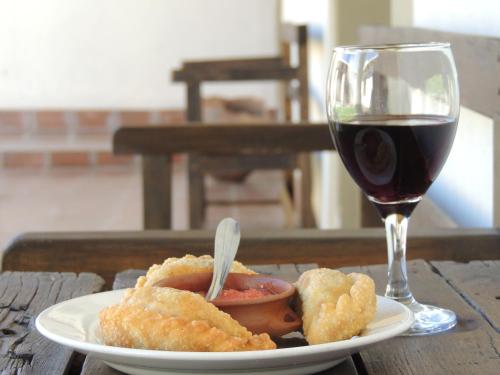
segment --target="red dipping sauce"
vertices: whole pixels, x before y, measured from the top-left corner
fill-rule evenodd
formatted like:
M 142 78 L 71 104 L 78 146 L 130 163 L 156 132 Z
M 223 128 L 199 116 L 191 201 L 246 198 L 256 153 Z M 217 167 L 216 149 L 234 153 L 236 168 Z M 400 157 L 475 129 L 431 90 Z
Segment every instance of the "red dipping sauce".
M 228 289 L 224 289 L 215 300 L 220 301 L 241 300 L 245 300 L 264 297 L 273 294 L 269 290 L 262 288 L 257 289 L 255 288 L 251 288 L 244 290 Z
M 251 288 L 240 290 L 235 289 L 231 288 L 222 290 L 217 298 L 212 302 L 223 302 L 243 300 L 250 300 L 267 296 L 275 294 L 265 288 L 258 288 Z M 195 292 L 205 297 L 206 292 L 202 291 Z
M 272 336 L 279 337 L 287 333 L 297 330 L 302 324 L 301 320 L 289 306 L 289 301 L 295 293 L 295 287 L 286 281 L 268 276 L 255 274 L 251 275 L 235 273 L 229 273 L 224 285 L 225 289 L 211 303 L 221 310 L 227 313 L 254 334 L 268 333 Z M 167 287 L 190 291 L 204 296 L 209 288 L 212 278 L 212 272 L 204 272 L 202 273 L 185 274 L 162 279 L 156 283 L 155 287 Z

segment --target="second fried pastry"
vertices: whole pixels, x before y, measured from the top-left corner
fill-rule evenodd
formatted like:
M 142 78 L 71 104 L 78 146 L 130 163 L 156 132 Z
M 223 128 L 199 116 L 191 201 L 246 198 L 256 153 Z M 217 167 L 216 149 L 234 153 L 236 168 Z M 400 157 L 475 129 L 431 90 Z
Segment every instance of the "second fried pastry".
M 304 334 L 309 344 L 317 344 L 347 339 L 359 334 L 375 316 L 376 308 L 376 299 L 374 281 L 365 274 L 353 273 L 346 275 L 339 271 L 323 268 L 307 271 L 302 274 L 296 284 L 300 299 L 300 307 L 302 311 L 303 327 Z

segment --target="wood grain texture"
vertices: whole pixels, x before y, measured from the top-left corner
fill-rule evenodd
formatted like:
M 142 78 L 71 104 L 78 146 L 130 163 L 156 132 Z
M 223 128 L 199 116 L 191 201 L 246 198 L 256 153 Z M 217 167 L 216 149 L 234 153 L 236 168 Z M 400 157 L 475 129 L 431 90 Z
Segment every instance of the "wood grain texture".
M 177 153 L 199 153 L 217 155 L 275 155 L 326 150 L 330 150 L 334 148 L 327 124 L 314 124 L 310 123 L 294 124 L 289 123 L 275 124 L 198 124 L 146 127 L 122 127 L 114 133 L 113 142 L 114 153 L 121 154 L 166 155 Z
M 36 233 L 23 234 L 14 239 L 6 248 L 2 262 L 4 270 L 94 272 L 101 274 L 110 288 L 116 273 L 122 270 L 132 268 L 144 269 L 155 263 L 161 263 L 166 257 L 182 256 L 187 252 L 197 255 L 213 253 L 214 231 L 152 231 Z M 384 229 L 341 230 L 292 229 L 294 230 L 243 231 L 238 254 L 239 260 L 248 264 L 297 263 L 316 263 L 323 266 L 337 267 L 345 265 L 377 264 L 386 262 L 386 243 Z M 440 229 L 411 232 L 408 241 L 408 255 L 410 259 L 470 261 L 471 260 L 495 260 L 499 258 L 500 236 L 498 229 L 461 229 Z
M 499 94 L 500 78 L 498 66 L 500 65 L 500 38 L 477 36 L 433 30 L 416 28 L 373 26 L 365 26 L 360 28 L 360 43 L 365 44 L 403 43 L 427 42 L 431 41 L 440 42 L 450 42 L 456 65 L 460 84 L 460 99 L 462 104 L 489 117 L 494 117 L 500 107 L 500 98 Z
M 70 349 L 63 347 L 44 338 L 38 333 L 34 326 L 34 320 L 41 311 L 54 304 L 65 300 L 83 295 L 100 291 L 105 282 L 102 278 L 93 274 L 53 273 L 35 273 L 3 272 L 0 276 L 0 374 L 38 374 L 42 375 L 51 374 L 65 374 L 70 369 L 73 353 Z
M 129 269 L 127 270 L 121 271 L 117 273 L 114 279 L 112 289 L 115 290 L 121 289 L 130 288 L 134 287 L 137 280 L 140 276 L 146 275 L 147 269 Z
M 171 227 L 172 222 L 171 213 L 172 209 L 171 198 L 171 187 L 172 183 L 171 178 L 171 173 L 170 156 L 162 156 L 157 155 L 153 156 L 142 156 L 142 162 L 143 202 L 143 207 L 144 229 L 167 229 Z
M 82 367 L 81 375 L 123 375 L 123 373 L 112 368 L 108 366 L 102 361 L 98 359 L 91 356 L 87 356 L 84 363 Z
M 361 352 L 360 355 L 369 375 L 384 374 L 425 374 L 429 375 L 438 374 L 498 374 L 500 343 L 500 337 L 476 310 L 472 308 L 440 275 L 434 272 L 428 263 L 419 260 L 408 262 L 408 273 L 410 285 L 416 299 L 420 302 L 432 304 L 451 309 L 457 313 L 459 321 L 458 326 L 446 333 L 422 337 L 398 337 L 376 345 Z M 353 267 L 343 270 L 347 272 L 356 271 L 367 273 L 375 280 L 378 294 L 383 294 L 387 278 L 386 264 L 381 266 Z
M 475 309 L 485 318 L 497 333 L 500 333 L 500 261 L 472 261 L 468 263 L 458 263 L 450 261 L 431 262 L 435 268 L 460 295 Z

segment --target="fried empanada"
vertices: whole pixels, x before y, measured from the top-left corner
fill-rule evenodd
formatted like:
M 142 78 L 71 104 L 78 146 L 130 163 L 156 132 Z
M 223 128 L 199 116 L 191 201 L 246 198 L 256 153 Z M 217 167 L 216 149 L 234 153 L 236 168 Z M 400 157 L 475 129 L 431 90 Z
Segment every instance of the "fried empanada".
M 206 302 L 200 294 L 170 288 L 145 286 L 145 287 L 127 290 L 121 303 L 108 307 L 100 312 L 100 324 L 103 341 L 108 345 L 135 348 L 177 351 L 235 351 L 275 349 L 276 345 L 267 334 L 254 335 L 227 314 L 221 311 L 211 303 Z
M 136 287 L 151 286 L 157 282 L 165 278 L 185 274 L 203 272 L 213 272 L 213 257 L 209 255 L 205 255 L 198 257 L 189 254 L 181 258 L 168 258 L 160 265 L 156 264 L 150 267 L 146 275 L 139 277 L 136 283 Z M 249 269 L 239 262 L 234 260 L 230 272 L 249 274 L 255 274 L 255 272 Z
M 299 307 L 302 313 L 304 335 L 309 344 L 317 344 L 348 339 L 360 333 L 375 316 L 376 306 L 375 286 L 373 280 L 365 274 L 353 273 L 346 275 L 339 271 L 323 268 L 306 271 L 301 275 L 296 284 L 300 299 Z

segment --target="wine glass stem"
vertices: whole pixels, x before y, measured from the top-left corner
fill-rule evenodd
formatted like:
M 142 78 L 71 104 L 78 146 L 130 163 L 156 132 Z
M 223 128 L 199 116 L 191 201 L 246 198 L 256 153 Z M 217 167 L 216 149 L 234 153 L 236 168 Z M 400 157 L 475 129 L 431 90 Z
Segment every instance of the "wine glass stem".
M 408 218 L 401 214 L 393 213 L 384 218 L 385 225 L 388 253 L 388 283 L 386 289 L 385 296 L 407 305 L 415 303 L 414 299 L 408 285 L 406 262 L 406 243 L 408 222 Z

